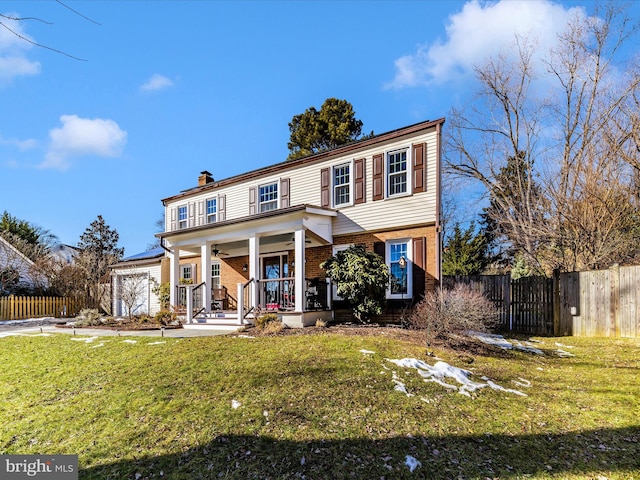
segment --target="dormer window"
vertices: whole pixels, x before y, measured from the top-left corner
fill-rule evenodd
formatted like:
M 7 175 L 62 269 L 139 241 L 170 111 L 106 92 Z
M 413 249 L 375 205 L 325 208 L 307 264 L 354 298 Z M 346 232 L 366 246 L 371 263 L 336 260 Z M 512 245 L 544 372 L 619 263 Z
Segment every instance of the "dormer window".
M 178 228 L 181 229 L 187 228 L 188 224 L 188 219 L 187 206 L 185 205 L 183 206 L 179 206 L 178 209 Z
M 206 221 L 208 224 L 217 222 L 217 198 L 213 198 L 206 201 Z

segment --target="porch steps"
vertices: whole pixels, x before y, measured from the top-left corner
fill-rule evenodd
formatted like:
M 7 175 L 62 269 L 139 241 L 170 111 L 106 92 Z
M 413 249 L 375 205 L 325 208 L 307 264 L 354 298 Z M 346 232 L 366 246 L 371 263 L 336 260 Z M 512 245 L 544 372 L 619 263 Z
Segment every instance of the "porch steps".
M 191 323 L 183 322 L 183 328 L 190 329 L 224 329 L 235 330 L 244 325 L 250 323 L 246 320 L 239 322 L 237 312 L 221 311 L 219 312 L 213 312 L 206 314 L 202 313 L 196 316 Z

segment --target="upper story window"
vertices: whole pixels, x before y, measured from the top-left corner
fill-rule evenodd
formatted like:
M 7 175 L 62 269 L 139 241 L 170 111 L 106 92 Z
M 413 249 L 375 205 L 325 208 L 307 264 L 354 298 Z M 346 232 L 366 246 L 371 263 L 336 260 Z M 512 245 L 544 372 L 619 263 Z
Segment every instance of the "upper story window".
M 215 223 L 217 220 L 217 199 L 213 198 L 206 201 L 206 223 Z
M 277 209 L 278 207 L 278 182 L 267 184 L 259 187 L 259 212 L 265 212 Z
M 187 228 L 188 224 L 188 217 L 187 206 L 185 205 L 183 206 L 179 206 L 178 209 L 178 228 L 181 229 Z
M 351 185 L 350 164 L 343 164 L 333 167 L 333 202 L 334 206 L 338 206 L 352 203 L 351 202 Z
M 388 196 L 398 195 L 407 193 L 407 180 L 408 176 L 407 163 L 407 150 L 401 150 L 387 153 L 387 180 Z

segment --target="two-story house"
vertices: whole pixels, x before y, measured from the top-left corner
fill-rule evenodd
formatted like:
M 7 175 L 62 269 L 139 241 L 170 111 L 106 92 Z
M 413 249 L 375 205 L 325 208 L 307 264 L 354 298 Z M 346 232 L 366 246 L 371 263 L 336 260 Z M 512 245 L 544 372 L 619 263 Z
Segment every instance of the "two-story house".
M 355 244 L 361 244 L 381 255 L 389 266 L 392 277 L 387 293 L 389 312 L 420 299 L 424 292 L 434 288 L 440 277 L 441 130 L 445 119 L 419 123 L 358 141 L 329 151 L 251 171 L 216 181 L 208 171 L 201 172 L 197 186 L 164 199 L 166 231 L 158 235 L 168 257 L 172 305 L 186 307 L 188 320 L 214 323 L 218 320 L 246 323 L 256 311 L 275 311 L 289 326 L 308 326 L 320 319 L 330 319 L 341 302 L 319 265 L 336 252 Z

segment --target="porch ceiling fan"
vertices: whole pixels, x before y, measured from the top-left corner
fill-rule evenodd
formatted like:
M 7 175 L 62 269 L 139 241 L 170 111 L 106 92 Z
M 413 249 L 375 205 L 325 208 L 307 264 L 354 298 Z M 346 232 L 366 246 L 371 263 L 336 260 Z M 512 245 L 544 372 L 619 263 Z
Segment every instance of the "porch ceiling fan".
M 223 252 L 218 249 L 216 244 L 212 249 L 211 251 L 214 256 L 217 257 L 222 256 L 220 255 L 226 256 L 229 254 L 224 252 Z
M 295 236 L 293 236 L 290 242 L 286 243 L 287 246 L 292 245 L 295 243 Z M 305 237 L 305 244 L 310 244 L 311 242 L 311 240 L 310 240 Z

